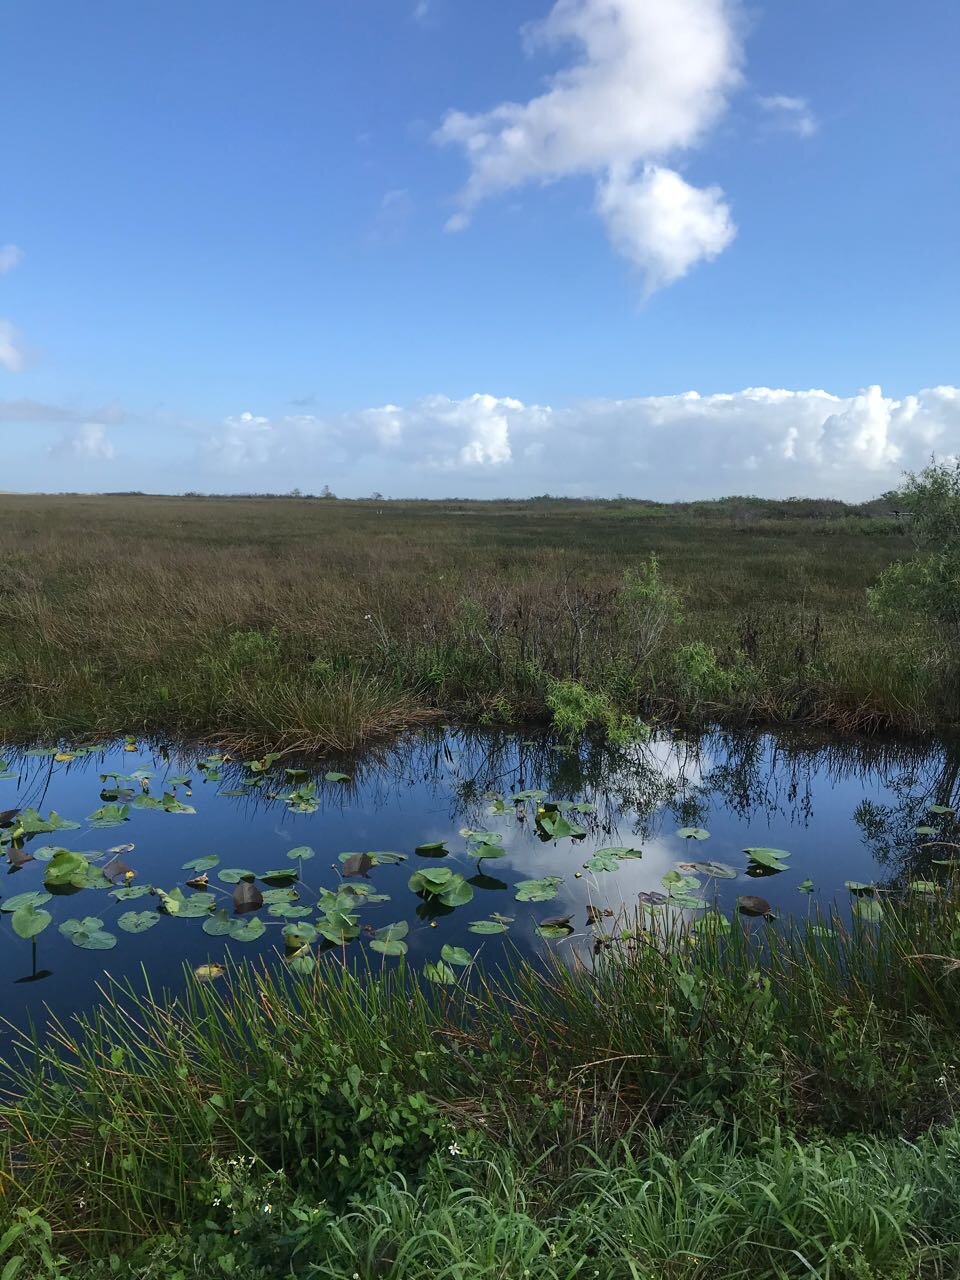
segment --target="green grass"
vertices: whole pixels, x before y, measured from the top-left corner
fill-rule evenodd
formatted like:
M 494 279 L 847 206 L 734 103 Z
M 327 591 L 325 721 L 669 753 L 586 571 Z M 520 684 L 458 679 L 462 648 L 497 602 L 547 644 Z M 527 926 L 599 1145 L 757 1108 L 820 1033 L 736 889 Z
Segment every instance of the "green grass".
M 64 1277 L 80 1280 L 113 1254 L 120 1275 L 392 1278 L 555 1277 L 706 1278 L 954 1276 L 960 1264 L 958 1069 L 960 919 L 954 892 L 887 905 L 880 925 L 809 922 L 779 929 L 758 922 L 708 923 L 690 931 L 677 920 L 623 941 L 594 967 L 528 966 L 449 991 L 425 993 L 403 967 L 377 977 L 349 972 L 333 959 L 308 976 L 242 967 L 221 987 L 193 983 L 179 1000 L 110 988 L 101 1007 L 36 1044 L 23 1036 L 8 1057 L 0 1115 L 3 1204 L 47 1222 Z M 42 1248 L 30 1254 L 17 1247 L 41 1275 Z
M 910 551 L 901 526 L 877 504 L 854 508 L 837 503 L 775 503 L 749 499 L 671 507 L 635 502 L 343 502 L 332 500 L 0 496 L 0 731 L 11 737 L 151 731 L 242 739 L 286 747 L 351 749 L 404 727 L 443 717 L 504 724 L 549 719 L 556 682 L 572 683 L 619 715 L 761 723 L 806 722 L 837 727 L 923 729 L 960 719 L 960 681 L 940 646 L 909 623 L 879 626 L 867 609 L 866 591 L 887 564 Z M 649 555 L 659 557 L 659 577 L 649 578 Z

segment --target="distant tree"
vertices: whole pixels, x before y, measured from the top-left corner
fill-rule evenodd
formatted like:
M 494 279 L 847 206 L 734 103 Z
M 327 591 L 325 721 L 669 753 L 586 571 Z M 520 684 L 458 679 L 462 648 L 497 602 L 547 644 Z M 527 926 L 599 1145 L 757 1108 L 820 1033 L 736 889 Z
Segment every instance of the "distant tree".
M 918 474 L 910 473 L 896 494 L 899 509 L 909 520 L 908 533 L 913 539 L 917 552 L 913 558 L 895 563 L 888 567 L 868 594 L 871 609 L 882 615 L 909 615 L 925 620 L 936 629 L 954 652 L 960 656 L 960 461 L 940 464 L 934 461 Z
M 328 485 L 324 485 L 319 496 L 326 499 L 333 499 L 337 496 Z

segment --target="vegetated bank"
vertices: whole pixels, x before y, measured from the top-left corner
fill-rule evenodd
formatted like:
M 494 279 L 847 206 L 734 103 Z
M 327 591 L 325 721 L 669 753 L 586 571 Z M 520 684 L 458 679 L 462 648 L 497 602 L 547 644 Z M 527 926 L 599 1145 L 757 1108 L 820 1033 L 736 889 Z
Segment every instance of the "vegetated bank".
M 402 967 L 377 977 L 349 972 L 333 955 L 307 975 L 240 969 L 222 986 L 193 984 L 180 1002 L 110 990 L 100 1011 L 57 1031 L 41 1050 L 27 1042 L 6 1053 L 0 1109 L 0 1178 L 9 1229 L 0 1235 L 0 1264 L 31 1277 L 205 1280 L 228 1274 L 250 1280 L 522 1280 L 728 1280 L 732 1277 L 877 1280 L 956 1276 L 960 1271 L 958 1032 L 960 1028 L 958 886 L 951 874 L 939 890 L 924 884 L 896 900 L 866 896 L 850 930 L 833 918 L 789 926 L 709 913 L 695 926 L 659 915 L 619 929 L 594 966 L 531 965 L 490 979 L 468 968 L 458 982 L 425 993 Z
M 8 737 L 159 731 L 311 749 L 351 749 L 400 729 L 445 716 L 494 725 L 552 719 L 567 732 L 589 729 L 628 734 L 636 714 L 663 721 L 783 724 L 798 721 L 839 728 L 920 730 L 957 723 L 960 711 L 955 650 L 929 618 L 907 607 L 877 618 L 867 595 L 887 566 L 911 553 L 912 524 L 889 499 L 853 508 L 837 502 L 740 500 L 667 506 L 636 501 L 398 502 L 289 498 L 40 497 L 3 495 L 0 502 L 0 729 Z

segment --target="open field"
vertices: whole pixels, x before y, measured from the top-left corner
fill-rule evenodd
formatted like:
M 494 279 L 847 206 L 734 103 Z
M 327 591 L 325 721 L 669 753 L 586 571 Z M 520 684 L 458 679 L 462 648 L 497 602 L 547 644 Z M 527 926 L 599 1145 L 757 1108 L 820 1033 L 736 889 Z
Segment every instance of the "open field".
M 666 719 L 820 723 L 837 727 L 922 729 L 956 721 L 959 701 L 952 666 L 905 618 L 901 629 L 878 625 L 867 609 L 865 590 L 892 559 L 910 552 L 900 524 L 879 505 L 848 509 L 837 503 L 766 503 L 747 499 L 674 508 L 631 502 L 436 503 L 276 499 L 2 496 L 0 504 L 0 725 L 8 736 L 156 731 L 234 736 L 286 746 L 352 748 L 371 738 L 439 715 L 497 724 L 549 718 L 561 704 L 583 723 L 614 725 L 622 712 Z

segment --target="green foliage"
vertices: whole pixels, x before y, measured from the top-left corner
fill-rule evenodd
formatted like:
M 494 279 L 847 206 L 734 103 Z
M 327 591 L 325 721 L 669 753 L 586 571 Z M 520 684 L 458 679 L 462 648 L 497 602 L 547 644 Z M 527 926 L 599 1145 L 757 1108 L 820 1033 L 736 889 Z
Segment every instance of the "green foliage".
M 898 504 L 909 520 L 909 532 L 919 552 L 912 560 L 896 562 L 888 567 L 868 594 L 870 606 L 878 614 L 901 621 L 919 621 L 932 627 L 948 645 L 954 657 L 960 656 L 960 462 L 932 464 L 919 473 L 909 475 L 897 496 Z
M 546 702 L 552 714 L 552 724 L 557 733 L 569 742 L 574 744 L 586 731 L 599 730 L 612 742 L 622 744 L 645 739 L 649 733 L 647 726 L 616 708 L 607 693 L 590 691 L 576 680 L 554 680 L 547 685 Z

